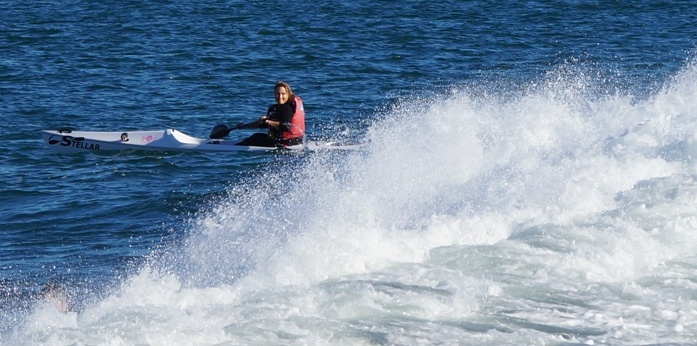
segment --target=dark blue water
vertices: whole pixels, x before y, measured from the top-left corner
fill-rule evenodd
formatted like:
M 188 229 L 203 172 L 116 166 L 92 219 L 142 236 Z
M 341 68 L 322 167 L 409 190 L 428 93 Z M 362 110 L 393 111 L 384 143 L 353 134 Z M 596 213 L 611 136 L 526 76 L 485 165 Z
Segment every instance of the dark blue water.
M 694 176 L 695 72 L 693 61 L 697 31 L 697 9 L 690 1 L 532 1 L 517 3 L 482 1 L 368 1 L 308 3 L 236 1 L 76 1 L 32 2 L 8 0 L 0 3 L 0 188 L 0 273 L 1 343 L 14 344 L 239 344 L 589 344 L 694 343 L 697 314 L 693 296 L 696 259 L 689 254 L 697 245 L 689 207 Z M 248 121 L 261 115 L 272 101 L 275 81 L 285 79 L 306 102 L 308 137 L 374 143 L 361 153 L 252 154 L 138 153 L 58 155 L 41 141 L 39 130 L 65 128 L 112 131 L 172 128 L 203 138 L 215 124 Z M 47 282 L 58 282 L 67 289 L 71 312 L 47 312 L 37 295 Z M 520 249 L 517 243 L 554 252 L 553 260 L 537 261 L 550 254 Z M 663 204 L 666 208 L 642 212 L 633 206 Z M 631 237 L 639 243 L 621 243 L 635 228 L 647 231 Z M 599 243 L 564 243 L 570 239 L 606 239 Z M 597 296 L 614 296 L 598 307 Z M 587 227 L 604 236 L 578 233 Z M 674 269 L 661 280 L 661 266 Z M 242 138 L 252 132 L 233 132 L 231 138 Z

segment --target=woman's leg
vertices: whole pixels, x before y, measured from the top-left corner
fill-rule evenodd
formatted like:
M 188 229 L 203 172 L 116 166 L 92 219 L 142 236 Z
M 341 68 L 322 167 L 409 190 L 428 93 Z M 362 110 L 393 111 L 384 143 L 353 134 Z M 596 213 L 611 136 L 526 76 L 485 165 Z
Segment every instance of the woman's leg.
M 255 133 L 247 138 L 236 144 L 236 145 L 251 146 L 274 147 L 276 146 L 276 142 L 272 139 L 265 133 Z

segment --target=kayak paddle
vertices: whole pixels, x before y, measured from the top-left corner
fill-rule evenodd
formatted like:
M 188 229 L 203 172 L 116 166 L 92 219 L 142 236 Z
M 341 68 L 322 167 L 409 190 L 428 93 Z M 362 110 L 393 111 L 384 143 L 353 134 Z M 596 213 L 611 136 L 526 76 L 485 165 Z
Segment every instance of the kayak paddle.
M 211 130 L 209 136 L 210 139 L 221 139 L 227 136 L 232 130 L 239 129 L 254 128 L 258 128 L 260 124 L 259 120 L 253 122 L 245 124 L 239 123 L 233 127 L 229 127 L 224 124 L 219 124 L 214 126 Z

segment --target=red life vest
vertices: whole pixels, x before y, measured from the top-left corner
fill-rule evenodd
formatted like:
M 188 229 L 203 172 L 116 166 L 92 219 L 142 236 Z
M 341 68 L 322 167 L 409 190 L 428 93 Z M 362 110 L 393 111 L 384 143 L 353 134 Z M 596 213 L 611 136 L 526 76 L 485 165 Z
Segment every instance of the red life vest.
M 293 101 L 291 101 L 295 103 L 295 112 L 292 118 L 291 126 L 289 132 L 283 132 L 282 137 L 284 141 L 303 137 L 305 132 L 305 115 L 303 103 L 299 96 L 295 96 Z

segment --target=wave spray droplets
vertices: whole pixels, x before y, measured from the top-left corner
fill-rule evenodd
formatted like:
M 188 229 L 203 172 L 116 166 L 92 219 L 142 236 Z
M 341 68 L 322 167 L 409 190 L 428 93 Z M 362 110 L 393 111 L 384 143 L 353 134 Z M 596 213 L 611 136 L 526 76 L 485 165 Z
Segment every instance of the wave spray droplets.
M 366 150 L 359 153 L 327 153 L 308 156 L 279 177 L 261 173 L 231 187 L 226 196 L 192 220 L 189 236 L 180 244 L 163 249 L 164 253 L 104 300 L 87 308 L 71 327 L 72 336 L 97 341 L 104 337 L 131 342 L 186 340 L 192 343 L 308 343 L 353 344 L 360 342 L 407 344 L 415 342 L 501 344 L 530 339 L 533 344 L 549 342 L 604 342 L 612 344 L 642 340 L 688 340 L 697 320 L 695 304 L 683 298 L 692 285 L 688 279 L 697 246 L 694 165 L 697 110 L 691 102 L 697 90 L 697 72 L 691 66 L 651 96 L 640 99 L 628 94 L 593 93 L 593 82 L 565 76 L 526 89 L 477 92 L 472 87 L 454 87 L 449 93 L 425 99 L 406 96 L 368 130 Z M 53 322 L 34 315 L 49 331 Z M 29 340 L 43 334 L 29 329 Z

